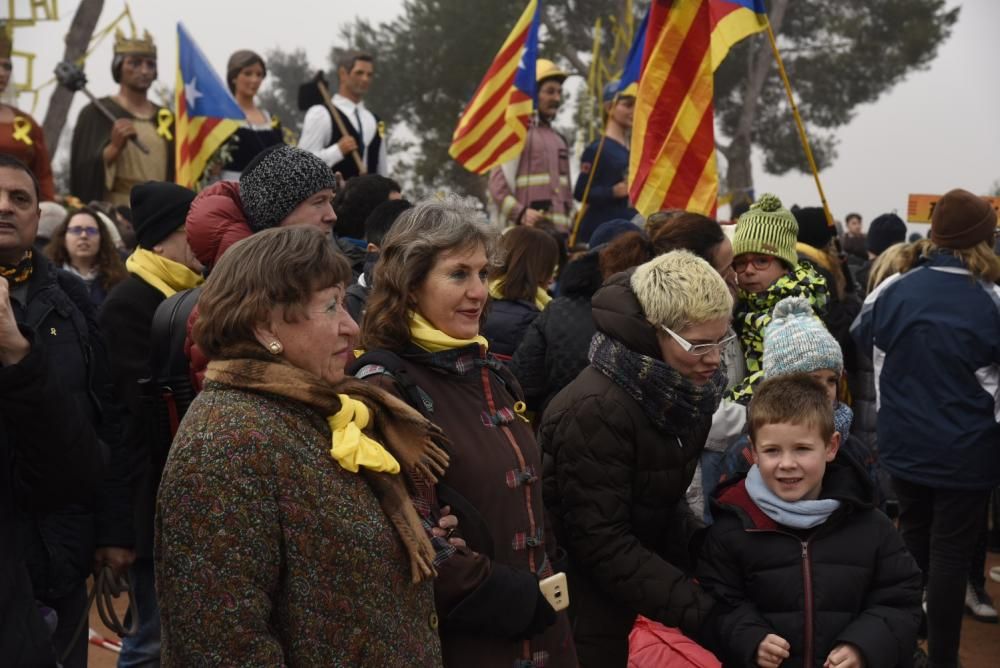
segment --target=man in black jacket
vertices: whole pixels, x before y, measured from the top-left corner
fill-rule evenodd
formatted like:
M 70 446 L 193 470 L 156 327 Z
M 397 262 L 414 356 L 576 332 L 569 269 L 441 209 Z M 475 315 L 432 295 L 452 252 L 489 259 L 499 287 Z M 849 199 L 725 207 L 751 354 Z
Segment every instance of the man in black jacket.
M 168 182 L 149 182 L 133 188 L 130 196 L 139 248 L 128 261 L 129 277 L 116 286 L 102 305 L 99 318 L 111 348 L 111 365 L 115 391 L 125 407 L 124 440 L 133 459 L 133 500 L 137 558 L 131 569 L 134 600 L 138 610 L 139 628 L 136 634 L 123 640 L 121 658 L 124 666 L 159 662 L 160 627 L 153 572 L 153 526 L 156 494 L 166 455 L 150 446 L 148 415 L 142 409 L 140 380 L 151 377 L 151 334 L 153 317 L 159 305 L 169 296 L 201 283 L 201 267 L 188 245 L 184 223 L 195 193 L 187 188 Z
M 37 181 L 25 165 L 8 155 L 0 154 L 0 407 L 0 527 L 0 657 L 8 665 L 53 665 L 70 643 L 71 635 L 84 612 L 86 600 L 85 580 L 93 561 L 120 566 L 127 556 L 130 535 L 115 532 L 122 508 L 116 505 L 116 478 L 104 475 L 98 436 L 114 447 L 118 444 L 113 408 L 103 401 L 102 365 L 105 352 L 84 285 L 32 252 L 39 216 Z M 86 665 L 87 638 L 81 635 L 63 665 Z M 42 607 L 53 609 L 48 631 L 42 616 Z M 116 455 L 111 472 L 123 474 Z

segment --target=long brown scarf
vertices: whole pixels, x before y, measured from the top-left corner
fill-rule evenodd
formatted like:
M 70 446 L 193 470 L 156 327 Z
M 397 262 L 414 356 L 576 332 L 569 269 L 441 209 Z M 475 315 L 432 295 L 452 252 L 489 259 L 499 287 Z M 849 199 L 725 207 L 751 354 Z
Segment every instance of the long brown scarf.
M 213 361 L 207 366 L 206 379 L 242 389 L 265 392 L 303 403 L 327 416 L 335 414 L 342 408 L 337 394 L 345 394 L 364 403 L 371 413 L 372 418 L 366 432 L 385 447 L 399 461 L 402 475 L 384 474 L 361 467 L 360 472 L 371 487 L 409 554 L 412 582 L 419 582 L 437 574 L 433 564 L 435 551 L 413 504 L 406 482 L 414 478 L 436 483 L 447 467 L 449 459 L 443 447 L 448 441 L 439 428 L 405 403 L 377 387 L 352 379 L 331 385 L 312 374 L 276 358 L 262 358 L 266 354 L 249 345 L 225 352 L 227 359 Z

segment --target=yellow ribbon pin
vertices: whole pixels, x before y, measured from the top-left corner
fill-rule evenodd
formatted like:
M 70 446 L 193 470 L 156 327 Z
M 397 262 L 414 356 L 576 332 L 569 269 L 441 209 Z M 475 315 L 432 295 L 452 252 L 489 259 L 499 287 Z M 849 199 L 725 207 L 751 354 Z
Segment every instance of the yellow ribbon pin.
M 33 146 L 33 141 L 30 136 L 30 133 L 33 128 L 31 121 L 26 117 L 18 115 L 14 117 L 13 124 L 13 139 L 24 143 L 29 146 Z
M 162 107 L 157 114 L 157 121 L 158 125 L 157 130 L 157 134 L 168 141 L 173 141 L 173 136 L 170 130 L 170 126 L 173 122 L 174 118 L 170 110 Z
M 377 131 L 380 138 L 385 138 L 386 128 L 384 121 L 380 121 L 377 125 Z

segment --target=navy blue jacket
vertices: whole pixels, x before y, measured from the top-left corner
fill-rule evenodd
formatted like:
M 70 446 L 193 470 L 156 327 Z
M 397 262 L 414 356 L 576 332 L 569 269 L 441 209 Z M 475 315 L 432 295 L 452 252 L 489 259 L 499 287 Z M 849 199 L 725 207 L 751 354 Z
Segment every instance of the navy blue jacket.
M 532 321 L 541 313 L 534 304 L 526 301 L 499 299 L 493 299 L 490 304 L 488 316 L 482 333 L 490 343 L 489 351 L 505 361 L 509 361 L 513 356 Z
M 908 272 L 890 277 L 868 296 L 850 331 L 861 350 L 870 355 L 874 365 L 878 412 L 877 435 L 882 466 L 894 477 L 935 488 L 963 490 L 988 490 L 1000 483 L 1000 287 L 974 279 L 956 256 L 938 251 Z
M 630 220 L 638 213 L 629 203 L 628 197 L 613 197 L 613 187 L 618 183 L 627 180 L 629 157 L 629 148 L 612 139 L 605 139 L 587 198 L 587 208 L 581 222 L 577 238 L 579 243 L 588 243 L 591 235 L 601 223 L 616 219 Z M 582 202 L 600 140 L 594 142 L 585 149 L 581 157 L 581 171 L 577 179 L 574 190 L 574 198 Z

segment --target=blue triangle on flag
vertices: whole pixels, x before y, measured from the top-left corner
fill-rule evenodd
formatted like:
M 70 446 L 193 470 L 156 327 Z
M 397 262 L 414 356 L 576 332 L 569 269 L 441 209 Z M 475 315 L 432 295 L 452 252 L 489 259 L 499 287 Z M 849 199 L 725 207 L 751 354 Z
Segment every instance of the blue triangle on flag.
M 181 22 L 177 23 L 178 38 L 178 63 L 185 91 L 185 97 L 188 117 L 203 116 L 241 120 L 245 119 L 245 114 L 239 106 L 226 85 L 211 66 L 197 45 L 191 38 Z

